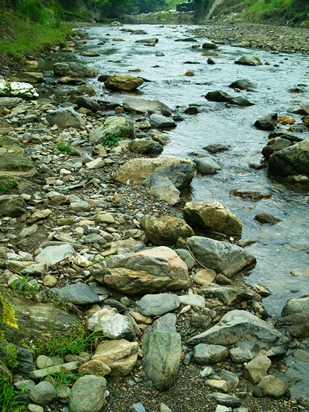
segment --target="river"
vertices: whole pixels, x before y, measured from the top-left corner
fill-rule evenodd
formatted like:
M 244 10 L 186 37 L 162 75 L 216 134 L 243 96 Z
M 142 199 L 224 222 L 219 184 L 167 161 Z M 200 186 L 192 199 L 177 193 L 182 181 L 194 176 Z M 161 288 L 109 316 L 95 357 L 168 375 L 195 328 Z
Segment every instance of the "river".
M 77 47 L 77 55 L 58 54 L 57 58 L 81 61 L 94 68 L 101 74 L 128 73 L 148 79 L 137 95 L 143 98 L 160 100 L 183 116 L 175 129 L 166 132 L 171 141 L 165 148 L 162 156 L 193 157 L 193 153 L 207 153 L 202 147 L 217 143 L 229 145 L 231 150 L 214 155 L 222 169 L 216 175 L 206 176 L 196 175 L 192 183 L 191 197 L 193 201 L 219 200 L 243 221 L 243 239 L 256 241 L 246 248 L 257 258 L 257 264 L 248 274 L 246 281 L 250 284 L 259 283 L 269 288 L 273 294 L 264 300 L 264 304 L 271 315 L 279 315 L 286 299 L 308 293 L 308 278 L 291 277 L 291 270 L 298 268 L 309 268 L 309 235 L 308 190 L 297 186 L 287 186 L 268 175 L 267 170 L 250 168 L 249 164 L 259 164 L 262 158 L 261 151 L 268 141 L 268 132 L 258 130 L 252 126 L 258 118 L 269 113 L 288 114 L 288 110 L 308 102 L 308 56 L 298 53 L 290 54 L 272 53 L 262 50 L 253 50 L 221 44 L 214 59 L 215 64 L 207 64 L 208 57 L 202 55 L 202 49 L 191 47 L 204 44 L 205 39 L 192 39 L 192 25 L 142 25 L 138 24 L 119 27 L 101 26 L 82 28 L 90 37 L 90 41 Z M 205 98 L 206 92 L 221 90 L 233 95 L 241 95 L 255 104 L 249 107 L 227 107 L 225 103 L 208 102 Z M 230 194 L 231 190 L 255 187 L 271 192 L 271 198 L 257 201 L 245 200 Z M 95 78 L 88 82 L 95 88 L 100 99 L 121 104 L 128 95 L 108 92 Z M 256 87 L 255 91 L 237 93 L 227 86 L 232 82 L 241 79 L 249 79 Z M 240 56 L 253 54 L 260 58 L 264 65 L 253 67 L 233 64 Z M 259 223 L 253 218 L 260 213 L 269 213 L 280 219 L 279 223 L 272 225 Z M 155 47 L 146 46 L 135 41 L 153 37 L 160 39 Z M 193 117 L 182 113 L 190 104 L 198 107 L 199 113 Z M 97 51 L 101 56 L 85 57 L 78 53 L 86 50 Z M 127 30 L 144 30 L 146 34 L 131 34 Z M 288 91 L 297 87 L 304 93 L 295 94 Z M 193 77 L 185 76 L 187 69 L 195 72 Z M 161 57 L 155 55 L 156 51 L 164 53 Z M 308 134 L 302 133 L 301 137 L 308 138 Z M 301 116 L 294 115 L 298 123 Z

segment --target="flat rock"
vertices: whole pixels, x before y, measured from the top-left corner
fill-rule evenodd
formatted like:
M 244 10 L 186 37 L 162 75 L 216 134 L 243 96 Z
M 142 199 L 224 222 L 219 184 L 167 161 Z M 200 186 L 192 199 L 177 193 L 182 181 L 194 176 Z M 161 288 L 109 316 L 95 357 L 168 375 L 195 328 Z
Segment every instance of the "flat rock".
M 168 106 L 158 100 L 150 100 L 132 97 L 129 98 L 128 98 L 123 102 L 123 106 L 126 111 L 134 111 L 140 113 L 150 113 L 148 114 L 159 113 L 165 115 L 169 115 L 173 112 L 172 111 Z
M 81 305 L 99 303 L 100 299 L 96 292 L 87 284 L 78 283 L 76 284 L 67 285 L 57 291 L 57 294 L 59 298 L 65 301 L 70 302 L 74 304 Z
M 59 262 L 71 256 L 74 252 L 74 248 L 69 244 L 59 244 L 61 245 L 52 246 L 48 246 L 42 249 L 39 253 L 35 258 L 36 262 L 41 263 L 43 263 L 47 265 L 52 265 Z
M 141 313 L 146 316 L 160 316 L 172 311 L 176 309 L 181 305 L 181 301 L 179 297 L 174 294 L 163 293 L 159 294 L 149 294 L 142 297 L 138 304 L 138 308 Z

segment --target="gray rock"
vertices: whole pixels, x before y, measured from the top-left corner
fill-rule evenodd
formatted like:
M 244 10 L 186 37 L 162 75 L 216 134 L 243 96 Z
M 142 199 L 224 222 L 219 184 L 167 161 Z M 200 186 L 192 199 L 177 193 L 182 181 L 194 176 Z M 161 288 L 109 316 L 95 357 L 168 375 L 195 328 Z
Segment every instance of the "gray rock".
M 51 402 L 56 396 L 56 391 L 55 387 L 51 383 L 46 381 L 42 381 L 35 386 L 30 390 L 29 395 L 30 399 L 37 404 L 41 405 L 45 405 Z
M 223 394 L 219 392 L 212 392 L 214 393 L 209 393 L 207 396 L 211 398 L 215 399 L 216 402 L 222 405 L 233 408 L 239 407 L 241 404 L 241 400 L 238 398 L 237 397 L 226 394 Z
M 158 154 L 162 152 L 163 150 L 163 146 L 157 142 L 156 142 L 149 138 L 144 138 L 142 139 L 135 139 L 129 142 L 129 148 L 131 152 L 143 154 Z
M 264 321 L 246 311 L 240 310 L 233 310 L 224 315 L 219 323 L 206 331 L 191 338 L 188 342 L 191 346 L 199 343 L 203 343 L 219 345 L 223 345 L 229 348 L 231 357 L 235 354 L 235 360 L 243 362 L 252 359 L 262 351 L 267 356 L 281 355 L 285 353 L 289 344 L 289 339 L 277 330 L 272 328 Z
M 189 186 L 193 178 L 195 169 L 193 164 L 187 163 L 176 163 L 166 167 L 160 168 L 152 173 L 146 180 L 145 178 L 144 184 L 148 186 L 153 186 L 158 178 L 166 178 L 178 189 L 184 188 Z
M 258 383 L 266 376 L 271 365 L 271 360 L 267 357 L 264 355 L 258 355 L 249 362 L 248 363 L 244 365 L 244 370 L 243 374 L 244 378 L 251 382 L 251 383 L 256 384 Z
M 57 125 L 59 128 L 64 129 L 68 127 L 80 128 L 85 124 L 85 120 L 72 108 L 60 108 L 55 111 L 51 112 L 49 112 L 46 116 L 46 118 L 50 125 Z
M 142 349 L 144 353 L 143 363 L 143 367 L 147 376 L 152 382 L 154 386 L 157 390 L 162 391 L 169 389 L 173 384 L 177 376 L 180 364 L 181 354 L 182 348 L 180 335 L 176 331 L 176 316 L 172 314 L 167 314 L 155 321 L 152 326 L 148 327 L 142 340 Z
M 104 308 L 95 313 L 88 319 L 87 324 L 88 329 L 92 331 L 96 330 L 102 331 L 105 338 L 110 339 L 126 339 L 131 340 L 135 337 L 135 333 L 134 328 L 127 317 L 118 313 L 116 309 L 108 306 L 105 306 Z
M 156 176 L 151 177 L 150 183 L 149 194 L 166 202 L 171 206 L 176 205 L 180 200 L 180 192 L 168 178 L 160 176 Z
M 160 294 L 151 294 L 143 296 L 138 303 L 138 308 L 141 313 L 146 316 L 159 316 L 167 313 L 172 311 L 176 309 L 181 305 L 181 301 L 179 297 L 174 294 L 162 293 Z
M 179 238 L 185 238 L 190 237 L 194 235 L 192 228 L 182 219 L 170 216 L 165 215 L 160 217 L 154 217 L 149 215 L 145 215 L 141 221 L 142 227 L 144 228 L 147 239 L 151 241 L 154 245 L 165 245 L 167 246 L 175 244 Z
M 74 248 L 69 244 L 59 244 L 61 245 L 53 246 L 48 246 L 41 250 L 37 256 L 35 258 L 36 262 L 41 263 L 47 264 L 48 265 L 52 265 L 61 261 L 71 256 L 74 252 Z
M 240 220 L 227 208 L 220 203 L 216 201 L 210 201 L 206 202 L 186 202 L 183 212 L 184 214 L 184 218 L 189 224 L 193 224 L 201 226 L 209 230 L 217 231 L 225 234 L 232 235 L 241 235 L 242 229 L 242 224 Z
M 218 49 L 218 46 L 214 43 L 211 41 L 207 41 L 203 43 L 202 48 L 205 50 L 213 50 Z
M 174 128 L 177 126 L 176 125 L 175 121 L 171 118 L 165 116 L 161 114 L 151 114 L 150 117 L 150 122 L 153 128 L 164 129 Z
M 225 92 L 218 90 L 216 91 L 208 92 L 205 96 L 207 100 L 217 102 L 225 102 L 230 104 L 244 107 L 245 106 L 252 106 L 253 104 L 248 100 L 242 97 L 234 97 Z
M 305 140 L 281 150 L 273 154 L 269 161 L 269 168 L 270 172 L 276 175 L 287 176 L 300 174 L 309 177 L 309 140 Z
M 274 153 L 292 145 L 292 143 L 290 140 L 278 137 L 278 138 L 271 139 L 266 146 L 262 149 L 262 153 L 266 160 L 270 160 L 269 159 Z
M 137 361 L 139 349 L 139 345 L 138 342 L 130 342 L 124 339 L 119 340 L 105 341 L 98 344 L 95 353 L 92 358 L 94 360 L 100 360 L 111 369 L 110 376 L 126 376 L 131 372 L 135 365 Z
M 232 82 L 229 86 L 229 87 L 237 90 L 246 90 L 250 91 L 255 89 L 255 87 L 253 83 L 250 80 L 244 79 L 240 80 L 239 80 Z
M 240 197 L 243 199 L 248 200 L 258 201 L 262 199 L 268 199 L 272 197 L 272 193 L 264 187 L 256 186 L 245 186 L 245 187 L 234 189 L 230 192 L 233 196 Z
M 20 197 L 12 198 L 8 199 L 7 196 L 0 196 L 0 217 L 9 217 L 13 218 L 18 217 L 22 215 L 26 212 L 26 205 L 25 201 L 21 198 Z
M 179 256 L 187 265 L 189 270 L 193 269 L 196 265 L 196 262 L 189 251 L 185 249 L 175 249 L 175 251 Z
M 103 126 L 101 127 L 94 128 L 91 132 L 89 136 L 89 141 L 96 143 L 102 142 L 107 139 L 111 139 L 116 137 L 122 139 L 131 139 L 135 138 L 135 134 L 134 125 L 131 119 L 123 118 L 125 117 L 109 116 L 104 122 Z
M 283 396 L 286 392 L 287 388 L 283 382 L 281 380 L 274 376 L 270 375 L 263 377 L 262 379 L 253 392 L 254 396 L 261 397 L 269 397 L 277 399 Z
M 147 113 L 151 114 L 156 113 L 160 113 L 164 115 L 171 115 L 172 111 L 168 106 L 161 102 L 157 100 L 149 100 L 132 97 L 129 97 L 131 98 L 127 98 L 123 103 L 123 106 L 126 111 L 134 111 L 140 113 Z
M 241 57 L 236 61 L 235 60 L 235 64 L 246 65 L 253 66 L 262 65 L 262 63 L 260 59 L 256 56 L 250 55 L 245 55 Z
M 309 337 L 309 295 L 304 295 L 299 297 L 289 299 L 285 304 L 282 310 L 280 322 L 280 325 L 285 327 L 290 331 L 291 335 L 300 338 L 305 338 Z
M 99 377 L 92 375 L 85 375 L 77 380 L 73 386 L 71 390 L 69 401 L 69 407 L 71 412 L 99 412 L 105 404 L 105 399 L 108 395 L 106 388 L 106 379 L 103 377 Z
M 92 69 L 81 63 L 75 62 L 60 62 L 54 64 L 53 67 L 54 74 L 57 76 L 65 76 L 81 78 L 88 77 L 95 77 L 97 74 L 96 70 Z
M 205 300 L 203 296 L 201 296 L 198 294 L 190 293 L 192 294 L 183 295 L 179 296 L 179 298 L 181 302 L 181 304 L 185 305 L 189 305 L 194 307 L 205 308 Z
M 269 131 L 273 131 L 274 130 L 276 125 L 277 125 L 277 120 L 278 116 L 277 113 L 270 113 L 270 114 L 263 116 L 257 120 L 256 121 L 254 124 L 254 125 L 257 129 Z
M 76 284 L 66 285 L 57 292 L 58 297 L 63 300 L 79 305 L 92 304 L 96 303 L 100 301 L 100 299 L 96 292 L 87 284 L 78 283 Z
M 0 176 L 6 176 L 7 178 L 13 174 L 15 183 L 18 177 L 23 177 L 27 178 L 32 177 L 36 175 L 37 171 L 33 162 L 29 159 L 21 154 L 15 155 L 11 153 L 6 153 L 6 155 L 0 157 Z
M 31 84 L 23 82 L 18 82 L 14 81 L 10 82 L 3 79 L 0 79 L 0 96 L 9 97 L 21 98 L 28 99 L 33 99 L 38 97 L 39 95 L 37 91 Z
M 222 361 L 226 359 L 227 358 L 229 353 L 228 350 L 225 346 L 219 345 L 214 345 L 204 344 L 202 343 L 195 346 L 193 352 L 194 359 L 197 364 L 202 365 L 214 364 Z
M 201 287 L 199 293 L 206 298 L 217 298 L 223 303 L 229 306 L 235 305 L 245 301 L 257 300 L 261 300 L 261 296 L 246 287 L 230 286 L 211 286 L 207 287 Z
M 230 278 L 231 277 L 242 270 L 253 265 L 256 261 L 255 257 L 236 245 L 225 242 L 222 242 L 207 238 L 195 236 L 187 239 L 187 244 L 189 249 L 195 258 L 206 267 L 215 270 L 217 273 L 221 273 Z
M 23 99 L 22 98 L 14 97 L 0 97 L 0 107 L 5 107 L 9 109 L 11 109 L 20 105 L 23 101 Z
M 172 249 L 164 246 L 154 248 L 135 253 L 124 254 L 111 257 L 106 263 L 108 267 L 97 271 L 93 274 L 98 280 L 115 290 L 123 293 L 132 294 L 140 294 L 158 292 L 162 291 L 187 289 L 190 285 L 190 281 L 187 266 Z
M 132 405 L 134 410 L 137 412 L 147 412 L 144 406 L 141 402 L 137 402 Z
M 237 375 L 227 370 L 223 370 L 219 375 L 221 379 L 223 379 L 227 382 L 229 390 L 234 391 L 237 389 L 239 383 L 239 379 Z
M 284 374 L 279 376 L 282 378 L 288 387 L 291 394 L 291 397 L 298 400 L 305 406 L 305 404 L 309 405 L 309 392 L 308 381 L 309 359 L 309 355 L 308 348 L 304 349 L 297 349 L 289 356 L 285 359 L 285 363 L 287 368 Z
M 219 164 L 210 156 L 204 156 L 199 158 L 195 159 L 196 170 L 203 175 L 212 175 L 217 173 L 221 168 Z
M 148 38 L 146 39 L 140 39 L 135 41 L 135 43 L 138 43 L 143 44 L 147 46 L 154 46 L 158 43 L 159 39 L 157 38 Z

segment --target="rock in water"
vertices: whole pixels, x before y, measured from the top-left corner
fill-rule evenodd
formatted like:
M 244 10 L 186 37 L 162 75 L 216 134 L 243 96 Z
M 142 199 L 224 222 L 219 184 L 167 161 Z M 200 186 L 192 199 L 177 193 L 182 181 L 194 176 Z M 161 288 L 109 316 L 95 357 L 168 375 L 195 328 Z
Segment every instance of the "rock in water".
M 172 314 L 167 314 L 155 321 L 153 325 L 147 329 L 142 341 L 142 349 L 144 353 L 143 364 L 145 372 L 148 377 L 152 381 L 154 386 L 157 390 L 162 391 L 169 389 L 175 381 L 179 369 L 182 349 L 181 338 L 177 332 L 175 327 L 176 321 L 176 316 Z
M 309 177 L 309 140 L 305 140 L 296 144 L 285 148 L 277 152 L 270 158 L 269 163 L 269 168 L 270 172 L 276 175 L 287 176 L 300 174 Z

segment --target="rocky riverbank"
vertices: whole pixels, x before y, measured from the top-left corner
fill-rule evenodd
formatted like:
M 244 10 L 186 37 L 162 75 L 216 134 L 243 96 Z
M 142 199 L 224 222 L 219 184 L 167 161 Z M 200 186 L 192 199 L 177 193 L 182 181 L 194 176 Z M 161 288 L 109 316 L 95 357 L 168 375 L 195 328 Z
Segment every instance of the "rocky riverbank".
M 34 69 L 36 62 L 29 62 L 24 71 L 9 74 L 1 81 L 0 166 L 0 243 L 1 286 L 2 324 L 6 337 L 1 339 L 1 378 L 8 383 L 14 382 L 16 404 L 23 399 L 31 411 L 111 412 L 194 411 L 305 411 L 308 406 L 308 395 L 292 396 L 297 365 L 308 365 L 308 296 L 288 300 L 276 325 L 263 306 L 262 299 L 271 293 L 262 285 L 247 286 L 241 275 L 255 264 L 256 258 L 246 250 L 246 239 L 241 239 L 242 223 L 235 214 L 219 202 L 190 202 L 184 197 L 198 167 L 201 174 L 209 171 L 207 160 L 194 162 L 185 158 L 158 158 L 168 140 L 163 131 L 176 126 L 177 118 L 169 107 L 160 102 L 131 97 L 118 106 L 95 98 L 93 88 L 79 84 L 100 74 L 79 63 L 57 63 L 53 65 L 54 83 L 73 86 L 62 105 L 51 98 L 40 98 L 36 90 L 42 77 Z M 146 80 L 131 75 L 103 75 L 98 78 L 107 90 L 133 92 Z M 268 147 L 267 154 L 280 153 L 279 160 L 286 163 L 282 151 L 305 143 L 289 140 L 281 134 L 276 147 Z M 278 120 L 273 116 L 259 121 L 260 126 L 273 131 Z M 85 37 L 77 36 L 67 44 L 67 51 L 87 41 Z M 294 169 L 287 174 L 306 180 L 306 172 Z M 18 330 L 8 316 L 10 305 L 14 309 Z M 307 147 L 296 148 L 297 154 L 309 152 Z M 306 111 L 301 128 L 307 128 Z M 28 79 L 32 85 L 15 82 Z M 304 269 L 301 276 L 309 276 Z M 220 94 L 219 99 L 230 97 Z

